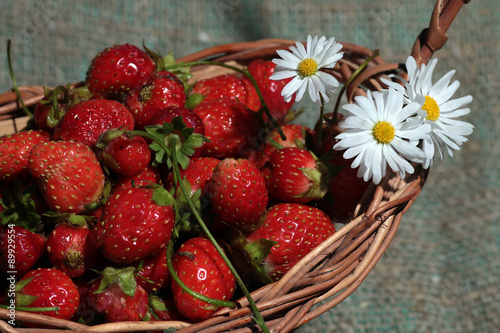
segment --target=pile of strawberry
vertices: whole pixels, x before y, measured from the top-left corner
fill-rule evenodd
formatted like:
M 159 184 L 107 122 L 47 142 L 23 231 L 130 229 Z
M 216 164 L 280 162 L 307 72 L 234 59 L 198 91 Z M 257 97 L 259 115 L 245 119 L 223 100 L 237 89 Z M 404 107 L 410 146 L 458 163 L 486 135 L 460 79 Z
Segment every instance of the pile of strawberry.
M 242 70 L 188 83 L 191 66 L 174 65 L 171 55 L 164 57 L 125 43 L 105 49 L 93 58 L 83 84 L 47 89 L 44 97 L 34 108 L 29 129 L 0 138 L 0 171 L 2 232 L 0 247 L 4 307 L 13 305 L 18 309 L 90 324 L 121 321 L 158 320 L 202 321 L 242 294 L 233 271 L 237 271 L 250 288 L 278 280 L 306 254 L 335 232 L 334 222 L 347 222 L 368 185 L 357 177 L 349 162 L 331 151 L 337 131 L 332 125 L 337 120 L 327 118 L 313 129 L 291 122 L 296 114 L 292 109 L 293 102 L 285 103 L 280 93 L 286 82 L 268 80 L 276 65 L 268 60 L 255 60 Z M 9 276 L 16 276 L 15 292 L 8 287 Z M 233 270 L 225 260 L 226 254 L 234 265 Z

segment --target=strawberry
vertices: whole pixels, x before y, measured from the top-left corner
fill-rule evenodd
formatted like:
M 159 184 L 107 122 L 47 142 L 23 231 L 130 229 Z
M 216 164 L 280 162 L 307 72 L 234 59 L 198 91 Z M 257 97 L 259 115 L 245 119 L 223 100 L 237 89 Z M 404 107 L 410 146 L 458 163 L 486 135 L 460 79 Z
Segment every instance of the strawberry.
M 144 85 L 133 90 L 126 99 L 125 104 L 130 110 L 134 117 L 137 129 L 141 129 L 150 124 L 152 117 L 160 110 L 173 106 L 184 106 L 186 102 L 186 96 L 184 86 L 182 82 L 176 75 L 168 71 L 160 71 L 149 76 L 147 81 Z
M 319 209 L 306 205 L 294 203 L 280 203 L 268 209 L 263 225 L 254 231 L 246 234 L 247 243 L 242 247 L 249 253 L 245 257 L 255 259 L 252 263 L 242 263 L 248 267 L 256 267 L 255 271 L 248 273 L 252 275 L 264 273 L 274 281 L 278 280 L 308 253 L 335 232 L 335 228 L 328 217 Z M 271 244 L 261 241 L 268 240 Z M 269 244 L 272 246 L 269 252 Z M 261 277 L 254 277 L 261 280 Z
M 147 257 L 138 264 L 138 269 L 136 273 L 136 279 L 139 284 L 149 293 L 156 292 L 163 289 L 170 284 L 170 274 L 168 270 L 167 261 L 166 250 L 162 250 L 157 253 L 151 255 Z
M 80 277 L 85 273 L 92 268 L 98 256 L 98 253 L 91 243 L 89 237 L 91 230 L 87 225 L 78 226 L 65 222 L 56 226 L 47 238 L 46 247 L 50 262 L 54 267 L 62 271 L 72 278 Z
M 174 212 L 172 206 L 172 198 L 168 192 L 160 186 L 155 188 L 137 187 L 124 188 L 113 193 L 107 202 L 103 210 L 100 222 L 94 226 L 92 238 L 95 245 L 107 259 L 117 263 L 135 263 L 165 248 L 172 234 L 174 223 Z
M 52 90 L 48 89 L 44 89 L 44 97 L 37 103 L 35 105 L 33 113 L 34 122 L 37 129 L 45 131 L 49 133 L 53 133 L 54 128 L 62 117 L 63 117 L 67 110 L 82 101 L 90 99 L 92 94 L 91 94 L 86 86 L 72 88 L 68 85 L 67 87 L 63 86 L 58 86 Z
M 92 60 L 87 72 L 85 81 L 88 88 L 93 94 L 95 98 L 114 98 L 144 84 L 147 80 L 150 74 L 154 72 L 156 68 L 155 64 L 146 52 L 131 44 L 123 44 L 109 47 L 98 53 Z
M 260 226 L 260 217 L 266 210 L 266 206 L 268 202 L 268 195 L 264 178 L 261 172 L 254 164 L 247 160 L 241 159 L 226 158 L 217 164 L 214 170 L 210 183 L 210 198 L 215 212 L 222 222 L 236 227 L 243 230 L 253 230 Z
M 47 132 L 36 130 L 26 130 L 0 138 L 0 180 L 6 182 L 11 182 L 16 178 L 21 178 L 25 179 L 31 177 L 28 169 L 29 155 L 32 148 L 37 144 L 41 142 L 45 142 L 50 140 L 50 136 Z
M 191 187 L 191 195 L 193 195 L 197 190 L 201 190 L 203 194 L 207 195 L 208 193 L 209 181 L 212 177 L 213 172 L 220 160 L 212 157 L 196 157 L 191 159 L 186 169 L 180 169 L 180 175 L 182 179 L 186 179 L 189 183 Z M 167 184 L 168 188 L 173 186 L 173 174 L 170 172 Z
M 274 72 L 276 65 L 271 60 L 258 59 L 254 60 L 248 65 L 247 69 L 254 79 L 273 118 L 279 122 L 282 122 L 286 120 L 286 116 L 294 103 L 293 99 L 289 102 L 285 102 L 281 94 L 284 87 L 291 79 L 283 80 L 270 80 L 269 78 Z
M 116 269 L 112 267 L 106 267 L 99 278 L 95 279 L 91 284 L 88 291 L 90 305 L 99 313 L 105 317 L 106 322 L 135 321 L 142 320 L 148 311 L 148 295 L 141 285 L 137 284 L 134 273 L 135 267 L 128 267 L 120 269 Z
M 32 269 L 39 261 L 45 253 L 46 236 L 33 232 L 23 227 L 9 224 L 0 235 L 0 269 L 5 272 L 9 272 L 9 274 L 13 274 L 17 277 L 22 276 Z
M 227 97 L 222 99 L 203 102 L 193 109 L 200 117 L 204 125 L 205 131 L 205 135 L 210 142 L 205 142 L 201 149 L 202 156 L 208 156 L 221 159 L 229 157 L 237 158 L 241 156 L 256 144 L 259 127 L 258 120 L 255 113 L 247 108 L 241 103 L 233 99 Z
M 61 319 L 70 320 L 76 312 L 78 308 L 80 299 L 77 287 L 71 279 L 60 270 L 47 268 L 41 268 L 27 272 L 17 283 L 15 296 L 16 306 L 35 308 L 58 307 L 58 310 L 44 311 L 32 311 L 32 312 L 49 316 Z
M 267 187 L 270 194 L 276 198 L 284 201 L 302 203 L 320 199 L 325 195 L 328 184 L 328 170 L 311 152 L 304 148 L 292 147 L 287 147 L 275 151 L 270 155 L 269 162 L 264 171 Z
M 190 289 L 210 298 L 230 301 L 235 289 L 235 278 L 214 246 L 208 239 L 200 237 L 196 237 L 188 240 L 182 244 L 173 257 L 172 262 L 174 270 L 182 282 Z M 217 307 L 195 298 L 187 293 L 172 278 L 171 288 L 175 304 L 180 314 L 189 319 L 195 321 L 201 321 L 206 319 L 217 311 Z
M 187 320 L 177 311 L 174 301 L 170 298 L 160 297 L 156 295 L 149 294 L 149 311 L 147 316 L 147 320 L 152 321 L 183 321 Z M 163 331 L 160 332 L 163 333 Z
M 111 130 L 103 134 L 98 141 L 96 146 L 98 150 L 97 154 L 100 160 L 104 162 L 107 167 L 119 174 L 127 176 L 132 176 L 145 169 L 151 160 L 151 151 L 148 144 L 144 138 L 140 136 L 129 136 L 125 134 L 125 130 L 111 129 Z
M 330 180 L 327 193 L 322 199 L 317 202 L 319 208 L 329 215 L 332 220 L 339 223 L 348 223 L 353 217 L 357 206 L 370 184 L 357 176 L 359 168 L 350 168 L 354 158 L 346 159 L 343 157 L 341 152 L 334 151 L 332 148 L 336 142 L 335 136 L 341 133 L 337 125 L 339 120 L 342 119 L 342 115 L 338 115 L 338 119 L 335 123 L 332 113 L 327 113 L 323 123 L 321 144 L 319 150 L 322 154 L 321 159 L 330 170 Z M 317 129 L 320 124 L 316 124 Z
M 69 141 L 48 141 L 40 143 L 33 147 L 30 154 L 28 168 L 32 176 L 37 180 L 38 186 L 47 206 L 55 212 L 74 213 L 78 214 L 87 210 L 87 206 L 98 202 L 102 198 L 104 187 L 104 173 L 95 155 L 89 147 L 77 142 Z
M 133 129 L 135 125 L 134 118 L 128 109 L 122 104 L 113 100 L 101 99 L 93 99 L 79 103 L 70 109 L 69 109 L 54 129 L 53 138 L 56 140 L 71 140 L 80 142 L 87 145 L 93 149 L 98 140 L 100 135 L 111 129 L 124 127 L 123 128 Z
M 171 106 L 164 109 L 159 110 L 153 117 L 151 120 L 150 125 L 160 125 L 164 122 L 171 123 L 174 117 L 182 117 L 183 122 L 190 128 L 193 128 L 195 133 L 203 135 L 205 134 L 203 123 L 198 115 L 193 111 L 183 106 Z
M 270 155 L 276 150 L 287 147 L 294 147 L 305 148 L 310 145 L 314 134 L 313 130 L 303 125 L 290 123 L 279 126 L 284 135 L 286 140 L 282 139 L 277 129 L 274 129 L 267 134 L 264 147 L 255 149 L 245 156 L 245 158 L 249 159 L 261 169 L 269 160 Z
M 200 80 L 193 85 L 190 94 L 198 94 L 204 96 L 202 103 L 210 101 L 218 100 L 222 98 L 230 98 L 238 101 L 242 103 L 251 110 L 256 111 L 260 108 L 261 104 L 255 88 L 247 77 L 233 74 L 224 74 Z
M 144 169 L 135 174 L 130 176 L 122 175 L 118 174 L 115 180 L 114 184 L 112 188 L 112 193 L 113 193 L 123 188 L 128 188 L 133 186 L 132 182 L 137 186 L 146 186 L 152 184 L 160 184 L 162 183 L 160 175 L 158 168 L 154 167 L 152 164 L 148 164 Z

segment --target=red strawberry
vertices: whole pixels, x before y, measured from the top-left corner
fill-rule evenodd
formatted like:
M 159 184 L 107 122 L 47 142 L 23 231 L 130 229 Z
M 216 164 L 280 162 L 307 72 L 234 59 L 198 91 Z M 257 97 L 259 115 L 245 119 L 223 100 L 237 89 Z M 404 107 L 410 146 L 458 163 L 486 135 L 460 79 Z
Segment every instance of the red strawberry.
M 201 237 L 196 237 L 188 240 L 182 244 L 173 257 L 172 261 L 174 270 L 184 284 L 192 290 L 210 298 L 229 301 L 232 296 L 235 289 L 235 280 L 233 275 L 218 252 L 209 240 Z M 179 313 L 189 319 L 196 321 L 201 321 L 206 319 L 218 310 L 216 307 L 207 303 L 197 299 L 187 293 L 172 279 L 172 291 L 174 300 Z
M 53 133 L 55 127 L 59 121 L 63 117 L 67 110 L 82 101 L 87 100 L 91 97 L 91 94 L 86 86 L 71 89 L 70 87 L 59 86 L 52 90 L 45 89 L 44 96 L 34 107 L 33 116 L 35 125 L 37 129 L 45 131 L 49 133 Z
M 233 99 L 227 97 L 222 99 L 203 102 L 193 110 L 201 117 L 205 130 L 205 135 L 210 142 L 205 142 L 201 148 L 202 156 L 208 156 L 221 159 L 229 157 L 235 158 L 240 157 L 257 144 L 257 137 L 259 128 L 259 124 L 255 113 L 247 108 L 242 104 Z
M 254 164 L 247 160 L 227 158 L 223 160 L 215 167 L 210 184 L 210 198 L 215 212 L 222 222 L 236 227 L 243 230 L 253 230 L 260 226 L 261 222 L 260 217 L 266 210 L 266 206 L 268 202 L 268 195 L 264 178 L 261 172 Z
M 264 172 L 269 193 L 276 198 L 284 201 L 302 203 L 320 199 L 325 195 L 328 184 L 328 171 L 324 165 L 310 152 L 307 149 L 295 147 L 290 147 L 277 150 L 272 153 L 268 164 Z
M 335 228 L 326 215 L 320 210 L 310 206 L 294 203 L 280 203 L 268 209 L 264 224 L 256 230 L 246 235 L 248 242 L 245 249 L 249 250 L 249 258 L 263 258 L 261 262 L 257 261 L 256 264 L 274 281 L 278 280 L 304 256 L 335 232 Z M 277 243 L 272 246 L 270 251 L 267 255 L 255 252 L 260 249 L 257 245 L 262 244 L 262 238 Z
M 356 208 L 370 184 L 357 176 L 358 168 L 352 168 L 350 167 L 354 159 L 344 159 L 341 152 L 334 151 L 332 148 L 336 142 L 335 138 L 340 132 L 332 113 L 327 113 L 323 123 L 321 144 L 319 150 L 322 155 L 321 159 L 330 170 L 330 180 L 327 193 L 321 200 L 317 202 L 318 206 L 336 222 L 343 223 L 349 222 L 353 217 Z M 342 119 L 342 115 L 338 115 L 338 120 Z M 319 124 L 315 124 L 317 129 Z
M 16 133 L 0 138 L 0 180 L 6 182 L 10 182 L 17 178 L 21 178 L 25 179 L 30 176 L 28 168 L 29 155 L 32 148 L 37 144 L 41 142 L 45 142 L 50 140 L 50 135 L 46 132 L 35 130 L 28 130 Z
M 196 157 L 191 159 L 186 169 L 180 169 L 180 173 L 181 179 L 186 179 L 191 186 L 191 196 L 198 190 L 202 190 L 202 194 L 208 194 L 208 182 L 212 177 L 213 172 L 220 160 L 212 157 Z M 173 175 L 169 173 L 168 186 L 173 186 Z
M 107 322 L 134 321 L 142 320 L 148 311 L 148 293 L 136 282 L 134 274 L 135 267 L 129 267 L 121 269 L 116 269 L 112 267 L 108 267 L 103 270 L 101 277 L 92 282 L 88 291 L 90 304 L 96 311 L 104 316 Z
M 162 250 L 157 253 L 151 255 L 147 257 L 139 263 L 138 268 L 140 268 L 136 273 L 136 279 L 139 284 L 149 293 L 156 292 L 163 289 L 170 284 L 170 274 L 168 270 L 167 261 L 166 250 Z
M 80 277 L 85 273 L 92 268 L 98 256 L 98 252 L 93 246 L 90 241 L 90 235 L 91 229 L 85 225 L 83 226 L 78 226 L 67 223 L 62 223 L 55 227 L 47 239 L 46 247 L 50 262 L 54 267 L 62 271 L 72 278 Z
M 276 65 L 271 60 L 256 59 L 250 63 L 247 69 L 252 76 L 256 81 L 257 85 L 270 112 L 274 119 L 280 122 L 286 121 L 285 117 L 293 105 L 294 101 L 293 99 L 289 102 L 285 102 L 281 94 L 284 87 L 291 79 L 283 80 L 270 80 L 269 78 L 274 72 Z
M 42 235 L 28 230 L 20 226 L 16 226 L 9 224 L 1 234 L 0 239 L 0 266 L 1 270 L 19 277 L 25 274 L 33 268 L 38 261 L 42 258 L 45 253 L 45 248 L 46 238 Z
M 146 186 L 152 184 L 161 184 L 161 180 L 159 170 L 155 167 L 149 164 L 142 170 L 135 174 L 131 176 L 122 175 L 118 175 L 112 188 L 112 193 L 124 188 L 128 188 L 133 186 L 132 182 L 137 186 Z
M 17 282 L 15 298 L 16 300 L 16 306 L 36 308 L 43 307 L 58 307 L 58 310 L 48 311 L 33 311 L 37 313 L 61 319 L 70 320 L 76 312 L 78 308 L 80 299 L 77 287 L 71 279 L 65 274 L 58 269 L 40 268 L 28 272 Z
M 310 145 L 314 132 L 309 128 L 303 125 L 301 124 L 287 124 L 281 125 L 280 128 L 287 140 L 282 139 L 279 132 L 275 129 L 270 132 L 266 137 L 266 140 L 264 148 L 257 148 L 245 157 L 253 162 L 259 167 L 262 168 L 269 160 L 270 155 L 276 150 L 281 148 L 292 147 L 306 148 Z
M 134 116 L 137 128 L 141 129 L 145 126 L 150 124 L 151 120 L 156 113 L 161 110 L 173 106 L 184 106 L 186 101 L 186 96 L 183 83 L 172 73 L 167 71 L 162 71 L 152 74 L 144 85 L 132 91 L 126 99 L 126 105 Z
M 121 175 L 132 176 L 145 169 L 149 164 L 151 160 L 151 151 L 148 144 L 144 138 L 140 136 L 127 136 L 124 130 L 113 129 L 103 134 L 97 144 L 99 159 L 103 161 L 107 167 Z
M 54 130 L 53 136 L 55 140 L 71 140 L 80 142 L 92 148 L 97 143 L 99 136 L 109 130 L 122 127 L 129 129 L 133 129 L 135 125 L 134 118 L 128 109 L 122 104 L 113 100 L 101 99 L 93 99 L 79 103 L 67 111 L 63 118 L 59 122 Z
M 238 101 L 242 103 L 250 109 L 256 111 L 260 108 L 261 104 L 255 88 L 247 77 L 233 74 L 224 74 L 200 80 L 194 84 L 191 90 L 191 94 L 199 94 L 204 96 L 202 103 L 217 100 L 224 98 L 230 98 Z
M 173 106 L 160 110 L 155 114 L 151 120 L 150 125 L 160 125 L 164 122 L 171 123 L 174 117 L 182 117 L 183 122 L 190 128 L 193 128 L 195 133 L 203 135 L 205 133 L 203 124 L 199 116 L 193 111 L 183 106 Z
M 171 204 L 172 197 L 159 185 L 157 188 L 130 187 L 114 192 L 105 205 L 100 222 L 94 226 L 92 238 L 95 244 L 107 259 L 117 263 L 135 263 L 164 248 L 170 239 L 174 224 L 174 213 Z
M 92 60 L 86 74 L 86 83 L 89 89 L 94 95 L 95 98 L 114 98 L 144 84 L 151 73 L 155 71 L 156 66 L 150 57 L 146 52 L 131 44 L 125 44 L 121 45 L 116 45 L 107 48 L 97 54 Z
M 91 151 L 89 147 L 77 142 L 69 141 L 49 141 L 38 144 L 31 150 L 28 168 L 30 172 L 37 180 L 40 191 L 48 207 L 52 210 L 56 212 L 74 213 L 78 214 L 84 212 L 88 205 L 95 204 L 100 200 L 103 193 L 104 185 L 104 174 L 95 154 Z

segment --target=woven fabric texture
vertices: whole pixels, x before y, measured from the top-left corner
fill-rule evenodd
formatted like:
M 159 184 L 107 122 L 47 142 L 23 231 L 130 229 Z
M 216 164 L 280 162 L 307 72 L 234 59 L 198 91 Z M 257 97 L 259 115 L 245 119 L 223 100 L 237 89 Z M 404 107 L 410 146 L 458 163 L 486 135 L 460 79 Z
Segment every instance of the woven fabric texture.
M 497 141 L 500 124 L 500 99 L 497 91 L 500 87 L 500 11 L 497 0 L 473 0 L 460 11 L 448 32 L 449 39 L 445 47 L 435 54 L 440 59 L 435 75 L 441 75 L 454 68 L 458 71 L 453 78 L 462 82 L 456 96 L 471 94 L 474 100 L 470 105 L 472 112 L 466 119 L 474 124 L 475 130 L 461 151 L 432 167 L 428 181 L 422 193 L 404 218 L 394 242 L 362 285 L 346 300 L 330 311 L 299 328 L 297 332 L 500 332 L 500 326 L 500 192 L 500 146 Z M 301 1 L 293 0 L 269 1 L 243 0 L 97 1 L 27 0 L 7 1 L 1 0 L 0 5 L 0 91 L 6 91 L 11 87 L 6 54 L 7 39 L 12 39 L 13 65 L 19 85 L 55 85 L 81 81 L 92 57 L 105 47 L 120 43 L 144 44 L 165 54 L 171 51 L 178 57 L 218 44 L 272 38 L 304 40 L 308 34 L 334 36 L 339 40 L 363 45 L 378 50 L 387 62 L 405 62 L 415 39 L 422 29 L 427 27 L 434 4 L 433 0 L 353 0 L 347 1 L 317 0 Z M 312 120 L 309 114 L 302 120 L 310 125 Z

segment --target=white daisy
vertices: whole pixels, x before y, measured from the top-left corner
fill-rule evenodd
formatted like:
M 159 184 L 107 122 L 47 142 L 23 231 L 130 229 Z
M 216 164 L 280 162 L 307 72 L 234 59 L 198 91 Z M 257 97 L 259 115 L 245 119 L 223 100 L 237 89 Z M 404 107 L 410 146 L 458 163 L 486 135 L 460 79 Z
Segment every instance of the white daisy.
M 296 42 L 296 46 L 290 46 L 291 51 L 279 50 L 277 52 L 282 59 L 273 59 L 273 62 L 277 65 L 274 72 L 269 79 L 278 80 L 293 78 L 283 89 L 281 94 L 288 103 L 292 98 L 295 92 L 296 94 L 295 101 L 300 101 L 307 89 L 313 103 L 321 103 L 321 97 L 326 102 L 330 101 L 328 94 L 330 92 L 335 92 L 335 88 L 339 86 L 339 82 L 334 76 L 320 70 L 326 68 L 333 68 L 337 62 L 343 57 L 343 52 L 338 52 L 343 48 L 341 44 L 337 43 L 333 37 L 327 40 L 323 35 L 320 39 L 317 35 L 313 38 L 309 35 L 307 38 L 306 48 L 302 43 Z
M 408 73 L 409 82 L 403 81 L 404 87 L 397 82 L 385 80 L 388 85 L 404 92 L 405 98 L 407 102 L 417 101 L 422 104 L 422 109 L 427 112 L 424 118 L 424 124 L 431 125 L 431 130 L 430 137 L 422 142 L 422 148 L 426 157 L 423 163 L 424 169 L 432 165 L 435 155 L 438 155 L 442 161 L 445 150 L 451 156 L 453 156 L 453 150 L 460 150 L 460 146 L 468 140 L 465 136 L 470 135 L 473 131 L 473 125 L 467 122 L 455 119 L 470 113 L 470 109 L 463 107 L 472 101 L 472 96 L 468 95 L 460 98 L 449 100 L 460 86 L 459 82 L 455 81 L 450 84 L 451 77 L 455 74 L 455 70 L 450 71 L 434 84 L 432 82 L 432 75 L 438 60 L 436 59 L 431 60 L 427 66 L 424 63 L 419 69 L 414 58 L 410 56 L 407 60 L 406 65 Z
M 387 166 L 404 178 L 406 173 L 413 173 L 414 169 L 410 161 L 421 163 L 426 156 L 416 144 L 419 140 L 429 138 L 430 125 L 423 125 L 419 117 L 411 117 L 419 112 L 421 104 L 414 102 L 403 107 L 403 92 L 393 89 L 380 92 L 367 92 L 367 96 L 357 96 L 354 103 L 342 107 L 351 114 L 339 124 L 339 128 L 344 131 L 335 137 L 340 140 L 333 148 L 337 150 L 346 150 L 343 156 L 347 159 L 354 158 L 351 168 L 359 167 L 357 175 L 367 181 L 372 178 L 374 183 L 378 184 L 387 172 Z

